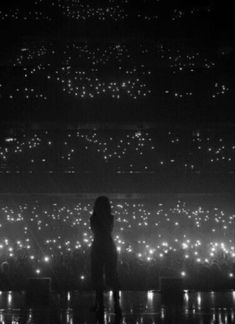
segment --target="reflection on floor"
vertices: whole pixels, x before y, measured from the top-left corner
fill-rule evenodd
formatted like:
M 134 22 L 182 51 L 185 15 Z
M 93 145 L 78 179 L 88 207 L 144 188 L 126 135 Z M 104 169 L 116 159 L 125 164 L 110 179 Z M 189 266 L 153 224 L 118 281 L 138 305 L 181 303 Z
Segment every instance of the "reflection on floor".
M 172 323 L 213 324 L 213 323 L 226 324 L 235 323 L 235 291 L 225 292 L 189 292 L 185 291 L 182 298 L 164 298 L 160 293 L 152 291 L 146 292 L 121 292 L 121 298 L 122 316 L 116 315 L 115 316 L 112 303 L 112 293 L 108 291 L 105 295 L 105 309 L 103 314 L 97 314 L 90 311 L 90 308 L 94 301 L 94 295 L 89 292 L 69 292 L 65 294 L 52 294 L 49 301 L 44 300 L 40 301 L 27 303 L 24 292 L 20 293 L 14 292 L 0 292 L 0 324 L 86 324 L 98 323 L 143 324 Z

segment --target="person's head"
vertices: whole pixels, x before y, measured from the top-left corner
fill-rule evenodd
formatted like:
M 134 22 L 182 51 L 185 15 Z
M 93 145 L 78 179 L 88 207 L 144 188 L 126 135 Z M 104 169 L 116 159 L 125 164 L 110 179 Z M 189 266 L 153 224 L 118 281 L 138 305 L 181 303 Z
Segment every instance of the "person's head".
M 99 215 L 110 215 L 111 213 L 111 208 L 109 199 L 105 196 L 100 196 L 95 200 L 94 207 L 94 214 Z

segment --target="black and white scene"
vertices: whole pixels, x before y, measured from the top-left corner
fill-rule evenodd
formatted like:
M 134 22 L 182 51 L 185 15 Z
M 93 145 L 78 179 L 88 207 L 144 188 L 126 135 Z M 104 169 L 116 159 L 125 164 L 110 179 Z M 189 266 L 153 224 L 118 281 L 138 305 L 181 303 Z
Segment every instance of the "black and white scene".
M 228 1 L 210 0 L 1 0 L 0 5 L 0 234 L 0 324 L 235 324 L 235 57 L 234 12 Z

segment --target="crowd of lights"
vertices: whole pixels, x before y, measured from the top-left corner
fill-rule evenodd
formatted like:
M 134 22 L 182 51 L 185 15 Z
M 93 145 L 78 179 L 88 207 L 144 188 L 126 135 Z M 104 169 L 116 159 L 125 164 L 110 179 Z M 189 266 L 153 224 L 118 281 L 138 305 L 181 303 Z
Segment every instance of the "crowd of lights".
M 162 44 L 158 47 L 161 54 L 161 59 L 168 63 L 169 66 L 173 73 L 174 74 L 181 73 L 181 74 L 186 72 L 189 73 L 199 72 L 201 70 L 209 70 L 215 68 L 216 64 L 212 57 L 207 57 L 207 55 L 202 52 L 190 49 L 185 52 L 185 48 L 172 48 Z
M 109 20 L 117 22 L 121 21 L 127 18 L 127 14 L 123 5 L 127 1 L 117 1 L 113 0 L 107 1 L 107 6 L 94 6 L 93 2 L 81 1 L 70 1 L 69 5 L 64 0 L 58 0 L 58 2 L 53 2 L 52 5 L 57 6 L 61 10 L 62 14 L 71 19 L 78 21 L 96 20 L 101 22 Z
M 8 134 L 2 135 L 0 147 L 0 173 L 28 172 L 32 173 L 41 171 L 49 173 L 64 172 L 81 173 L 89 171 L 97 172 L 100 168 L 117 173 L 126 172 L 133 173 L 146 172 L 168 172 L 211 173 L 234 174 L 235 145 L 233 135 L 230 129 L 218 131 L 200 129 L 196 130 L 173 129 L 160 131 L 156 129 L 142 130 L 100 130 L 94 129 L 64 130 L 59 132 L 48 129 L 44 130 L 23 132 L 19 130 L 10 135 Z
M 152 98 L 158 101 L 171 99 L 173 103 L 181 100 L 192 100 L 201 95 L 212 105 L 216 102 L 217 97 L 223 97 L 227 98 L 232 94 L 231 78 L 222 78 L 220 71 L 222 62 L 220 56 L 199 49 L 195 50 L 186 45 L 176 46 L 155 42 L 135 44 L 117 42 L 94 44 L 86 42 L 72 41 L 60 44 L 53 42 L 27 42 L 17 49 L 15 57 L 7 58 L 8 74 L 0 73 L 0 98 L 11 103 L 19 103 L 23 100 L 32 103 L 37 102 L 41 103 L 51 100 L 53 96 L 92 101 L 99 98 L 105 98 L 113 100 L 132 100 Z M 198 76 L 205 76 L 205 83 L 198 82 Z M 205 87 L 209 88 L 206 92 Z M 162 86 L 162 77 L 164 81 Z
M 134 201 L 130 202 L 123 200 L 112 202 L 112 209 L 115 220 L 115 227 L 113 235 L 121 261 L 125 256 L 138 258 L 140 262 L 159 262 L 176 254 L 178 261 L 182 260 L 181 267 L 187 267 L 187 263 L 212 264 L 215 260 L 230 263 L 234 262 L 235 255 L 234 244 L 235 216 L 231 210 L 226 211 L 222 208 L 209 206 L 205 207 L 199 206 L 197 207 L 183 201 L 152 203 L 144 201 Z M 71 255 L 77 251 L 89 256 L 89 253 L 93 238 L 89 222 L 93 207 L 92 202 L 82 201 L 78 202 L 72 201 L 62 202 L 57 199 L 49 201 L 41 199 L 32 201 L 26 199 L 21 201 L 11 200 L 1 200 L 0 213 L 0 255 L 2 261 L 24 255 L 31 262 L 36 274 L 41 274 L 41 270 L 44 265 L 50 263 L 53 258 L 59 255 Z M 179 269 L 179 274 L 183 277 L 187 276 L 185 269 Z M 80 279 L 85 281 L 86 275 L 81 272 Z M 231 278 L 235 277 L 232 270 L 227 274 Z
M 149 85 L 149 80 L 151 73 L 144 65 L 133 62 L 133 55 L 125 44 L 111 44 L 107 46 L 94 47 L 84 43 L 75 43 L 65 45 L 61 52 L 56 51 L 52 44 L 46 46 L 45 44 L 35 48 L 25 47 L 20 49 L 20 53 L 12 63 L 12 70 L 18 70 L 16 83 L 20 84 L 11 91 L 7 85 L 6 87 L 2 82 L 0 88 L 4 99 L 4 88 L 6 88 L 7 96 L 9 100 L 26 99 L 47 99 L 48 88 L 55 87 L 59 84 L 61 92 L 73 97 L 78 98 L 91 99 L 103 96 L 119 99 L 122 96 L 134 99 L 147 96 L 152 92 Z M 40 88 L 44 87 L 44 92 L 38 89 L 41 80 Z M 60 62 L 57 66 L 54 62 Z
M 213 10 L 213 6 L 198 6 L 193 4 L 186 9 L 182 7 L 177 7 L 177 5 L 168 4 L 168 12 L 166 15 L 164 1 L 156 0 L 158 1 L 150 0 L 146 3 L 144 0 L 140 1 L 134 6 L 131 0 L 114 0 L 98 1 L 94 2 L 90 0 L 89 1 L 79 0 L 55 0 L 50 2 L 43 0 L 35 0 L 23 6 L 7 6 L 0 7 L 0 22 L 17 21 L 25 21 L 23 22 L 34 21 L 36 22 L 41 21 L 52 22 L 61 17 L 68 19 L 77 23 L 102 22 L 125 22 L 130 19 L 140 21 L 154 23 L 156 24 L 163 17 L 170 22 L 177 22 L 188 17 L 199 17 L 206 14 L 208 18 Z

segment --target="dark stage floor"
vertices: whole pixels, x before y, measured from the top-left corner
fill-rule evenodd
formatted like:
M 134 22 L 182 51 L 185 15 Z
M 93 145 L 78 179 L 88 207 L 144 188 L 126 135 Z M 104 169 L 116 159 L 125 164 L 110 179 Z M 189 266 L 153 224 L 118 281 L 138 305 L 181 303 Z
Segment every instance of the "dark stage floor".
M 235 291 L 225 292 L 185 292 L 181 300 L 178 298 L 171 300 L 165 300 L 160 293 L 152 291 L 145 292 L 121 292 L 122 317 L 115 316 L 112 305 L 112 295 L 108 291 L 105 296 L 105 309 L 103 318 L 96 318 L 95 313 L 90 312 L 90 307 L 93 303 L 94 295 L 88 292 L 73 292 L 65 294 L 52 294 L 49 305 L 37 303 L 28 305 L 26 304 L 25 293 L 7 292 L 0 292 L 0 324 L 17 324 L 21 323 L 28 324 L 48 324 L 50 323 L 63 324 L 118 323 L 148 324 L 167 323 L 214 324 L 212 323 L 226 324 L 235 323 Z

